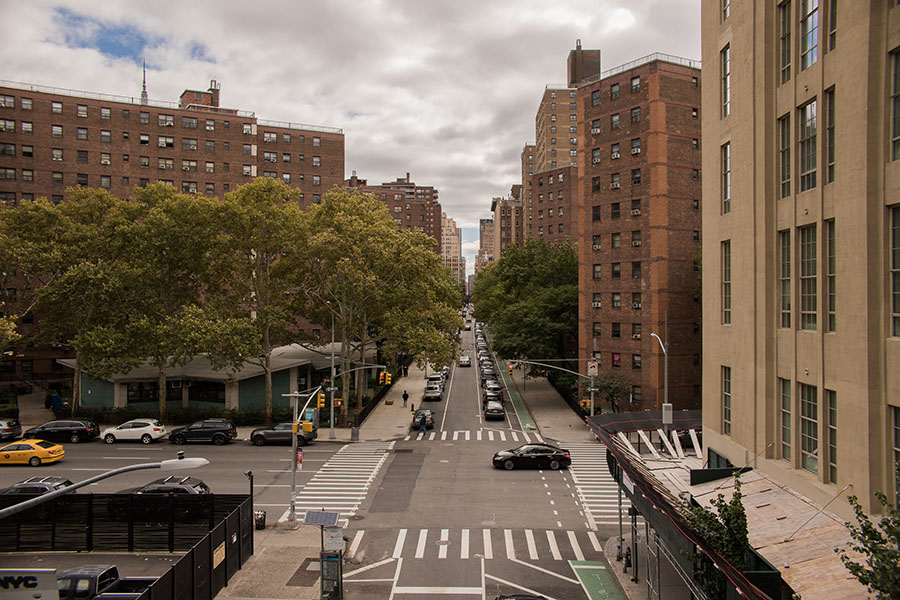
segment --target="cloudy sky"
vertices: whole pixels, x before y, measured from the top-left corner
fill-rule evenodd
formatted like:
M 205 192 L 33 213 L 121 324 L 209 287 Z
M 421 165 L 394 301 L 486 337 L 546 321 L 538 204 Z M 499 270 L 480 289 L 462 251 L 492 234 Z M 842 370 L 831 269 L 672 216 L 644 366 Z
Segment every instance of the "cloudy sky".
M 534 116 L 545 84 L 565 84 L 567 53 L 580 38 L 585 49 L 601 48 L 604 70 L 657 51 L 698 60 L 700 56 L 700 0 L 255 0 L 131 1 L 121 0 L 0 0 L 0 79 L 126 96 L 140 95 L 142 59 L 147 62 L 150 99 L 176 102 L 183 89 L 205 89 L 213 78 L 221 83 L 221 105 L 255 112 L 258 118 L 340 127 L 345 132 L 347 177 L 352 171 L 376 184 L 410 173 L 415 183 L 437 187 L 443 210 L 462 227 L 470 273 L 477 244 L 478 218 L 488 218 L 491 197 L 505 195 L 520 178 L 519 155 L 523 145 L 534 140 Z

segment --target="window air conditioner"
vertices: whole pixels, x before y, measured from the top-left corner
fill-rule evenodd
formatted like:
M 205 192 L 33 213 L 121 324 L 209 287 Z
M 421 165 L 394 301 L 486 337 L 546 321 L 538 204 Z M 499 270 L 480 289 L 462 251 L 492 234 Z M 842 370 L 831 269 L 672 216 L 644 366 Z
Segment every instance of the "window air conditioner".
M 632 209 L 631 211 L 631 215 L 634 216 L 639 216 L 641 213 L 641 209 L 637 208 L 638 209 Z
M 196 144 L 191 144 L 189 147 L 190 150 L 197 150 L 197 148 L 198 148 Z
M 591 128 L 591 130 L 590 130 L 592 135 L 596 135 L 600 134 L 601 131 L 600 128 Z
M 174 123 L 172 122 L 164 122 L 163 126 L 169 127 L 173 127 L 174 125 Z
M 635 240 L 633 241 L 632 242 L 632 246 L 635 247 L 640 247 L 641 245 L 641 240 Z
M 592 249 L 596 251 L 597 250 L 601 250 L 601 245 L 599 244 L 594 244 L 593 246 L 592 244 Z
M 640 309 L 641 307 L 641 303 L 639 302 L 633 302 L 632 304 L 632 308 L 635 309 Z
M 636 147 L 631 149 L 631 153 L 632 155 L 636 155 L 641 153 L 641 151 L 640 147 Z
M 208 131 L 212 131 L 214 130 L 214 126 L 212 125 L 206 125 L 206 130 Z
M 108 160 L 101 160 L 100 163 L 102 165 L 110 165 L 110 161 Z
M 602 303 L 600 302 L 592 302 L 592 308 L 601 308 Z
M 633 333 L 632 339 L 636 340 L 640 340 L 641 338 L 641 334 L 639 333 L 635 333 L 634 335 Z
M 167 145 L 165 141 L 161 141 L 158 143 L 158 147 L 163 148 L 167 147 Z
M 600 163 L 602 159 L 600 157 L 596 157 L 592 159 L 592 164 L 598 164 Z
M 610 184 L 610 189 L 619 189 L 620 187 L 620 183 L 618 182 L 614 182 Z
M 619 159 L 620 157 L 620 153 L 618 152 L 612 152 L 610 156 L 612 160 Z

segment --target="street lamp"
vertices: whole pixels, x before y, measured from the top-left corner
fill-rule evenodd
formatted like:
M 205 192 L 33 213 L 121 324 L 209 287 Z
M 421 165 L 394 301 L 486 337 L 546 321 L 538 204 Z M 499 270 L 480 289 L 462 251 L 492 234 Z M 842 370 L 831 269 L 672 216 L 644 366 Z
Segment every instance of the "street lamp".
M 666 345 L 656 333 L 651 332 L 650 336 L 657 339 L 664 355 L 664 400 L 662 408 L 662 418 L 666 435 L 668 436 L 669 426 L 672 422 L 672 406 L 668 400 L 668 354 Z
M 125 466 L 100 474 L 78 483 L 42 495 L 0 510 L 0 520 L 46 502 L 62 495 L 73 492 L 77 489 L 107 478 L 128 472 L 149 469 L 159 469 L 163 471 L 167 471 L 196 468 L 210 464 L 207 459 L 200 457 L 184 458 L 184 451 L 178 451 L 176 459 L 169 459 L 154 463 L 143 463 Z

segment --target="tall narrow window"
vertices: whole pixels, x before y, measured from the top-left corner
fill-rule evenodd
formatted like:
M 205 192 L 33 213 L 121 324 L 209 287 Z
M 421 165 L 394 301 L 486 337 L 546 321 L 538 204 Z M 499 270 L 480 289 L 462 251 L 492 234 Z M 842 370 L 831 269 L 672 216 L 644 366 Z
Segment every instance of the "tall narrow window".
M 800 406 L 801 410 L 800 417 L 801 431 L 801 467 L 813 473 L 818 473 L 818 415 L 817 388 L 806 384 L 800 384 Z
M 892 325 L 892 336 L 900 336 L 900 205 L 891 208 L 891 291 L 892 299 L 891 303 Z
M 780 278 L 779 276 L 780 291 L 780 322 L 782 328 L 791 328 L 791 250 L 790 231 L 787 230 L 779 232 Z
M 827 431 L 828 453 L 827 457 L 828 469 L 828 481 L 832 483 L 837 483 L 837 416 L 836 395 L 836 391 L 824 389 L 825 399 L 825 407 L 827 411 Z
M 731 367 L 721 366 L 722 378 L 722 434 L 731 436 L 732 412 L 731 381 Z
M 816 166 L 817 156 L 816 149 L 817 127 L 817 102 L 813 100 L 799 109 L 799 141 L 800 163 L 800 192 L 816 187 Z
M 792 423 L 791 381 L 778 378 L 779 383 L 781 402 L 781 457 L 786 460 L 791 461 Z
M 791 40 L 791 1 L 787 0 L 778 7 L 779 30 L 781 82 L 784 83 L 790 80 L 791 74 L 791 59 L 792 55 Z
M 780 173 L 781 197 L 784 198 L 790 196 L 791 192 L 791 142 L 790 113 L 778 120 L 779 134 L 779 151 Z
M 726 20 L 730 15 L 730 0 L 722 0 L 722 21 Z
M 815 330 L 817 326 L 817 298 L 816 289 L 817 285 L 816 236 L 816 225 L 811 225 L 800 229 L 800 258 L 801 328 L 807 330 Z
M 835 235 L 835 220 L 829 220 L 824 223 L 825 232 L 826 254 L 826 271 L 825 275 L 826 291 L 826 331 L 831 332 L 836 331 L 836 258 Z
M 825 183 L 828 184 L 834 181 L 835 155 L 835 90 L 832 88 L 825 92 L 826 125 L 826 164 Z
M 896 160 L 900 159 L 900 52 L 893 52 L 893 75 L 892 98 L 892 109 L 893 113 L 892 124 L 892 160 Z
M 723 324 L 731 324 L 731 253 L 730 240 L 721 242 L 722 278 L 722 320 Z
M 801 0 L 801 15 L 800 24 L 801 46 L 800 67 L 802 71 L 817 62 L 818 52 L 819 8 L 819 0 Z
M 721 87 L 722 117 L 730 116 L 730 85 L 731 81 L 730 74 L 730 45 L 726 45 L 720 54 L 721 64 Z
M 730 141 L 721 146 L 721 175 L 722 197 L 722 214 L 726 214 L 730 212 L 731 191 L 731 164 Z
M 828 27 L 828 50 L 830 51 L 836 49 L 837 9 L 837 0 L 830 0 L 829 6 Z

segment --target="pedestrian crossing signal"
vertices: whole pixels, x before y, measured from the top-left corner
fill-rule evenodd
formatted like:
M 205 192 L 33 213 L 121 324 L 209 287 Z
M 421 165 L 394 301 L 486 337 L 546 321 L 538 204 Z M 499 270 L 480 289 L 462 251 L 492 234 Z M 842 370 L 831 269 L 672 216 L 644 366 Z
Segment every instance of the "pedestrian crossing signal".
M 325 394 L 320 392 L 317 396 L 317 404 L 318 408 L 324 408 L 325 406 Z
M 383 371 L 379 373 L 379 385 L 385 385 L 386 379 L 386 372 Z

